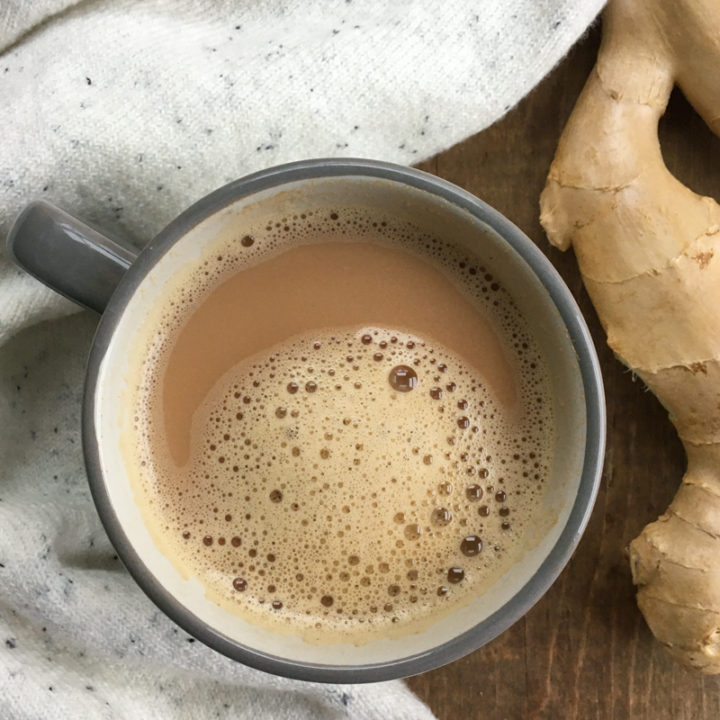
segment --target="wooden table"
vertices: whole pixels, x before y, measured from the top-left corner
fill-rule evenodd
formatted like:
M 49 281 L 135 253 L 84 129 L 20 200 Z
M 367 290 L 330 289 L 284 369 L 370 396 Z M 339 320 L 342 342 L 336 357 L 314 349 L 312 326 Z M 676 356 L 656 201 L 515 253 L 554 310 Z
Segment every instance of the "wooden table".
M 541 248 L 563 277 L 577 299 L 593 334 L 604 376 L 608 415 L 608 440 L 602 484 L 589 526 L 572 560 L 550 590 L 526 616 L 492 643 L 447 667 L 409 679 L 409 685 L 442 720 L 512 720 L 516 718 L 692 720 L 720 719 L 720 677 L 704 677 L 687 671 L 671 660 L 654 640 L 636 606 L 625 548 L 644 526 L 663 512 L 674 495 L 684 470 L 684 453 L 666 414 L 654 397 L 613 357 L 582 283 L 572 252 L 563 253 L 551 247 L 539 223 L 538 200 L 559 136 L 594 61 L 600 33 L 596 27 L 531 95 L 494 126 L 422 164 L 421 168 L 447 179 L 477 195 L 509 217 Z M 711 134 L 677 90 L 659 130 L 666 164 L 678 178 L 700 193 L 720 198 L 720 140 Z

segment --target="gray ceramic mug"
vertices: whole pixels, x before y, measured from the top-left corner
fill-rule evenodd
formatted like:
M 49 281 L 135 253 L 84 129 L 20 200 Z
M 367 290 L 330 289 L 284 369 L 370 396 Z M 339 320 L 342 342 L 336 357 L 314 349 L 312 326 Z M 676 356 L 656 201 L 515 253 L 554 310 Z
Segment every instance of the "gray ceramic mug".
M 605 411 L 600 370 L 587 327 L 570 293 L 547 259 L 517 227 L 477 198 L 450 183 L 414 169 L 365 160 L 335 159 L 305 161 L 268 169 L 232 183 L 208 195 L 181 214 L 139 253 L 44 202 L 33 203 L 19 216 L 7 240 L 10 253 L 21 266 L 55 290 L 102 314 L 89 358 L 83 408 L 83 446 L 92 495 L 107 532 L 124 564 L 147 595 L 182 628 L 214 649 L 248 665 L 277 674 L 307 680 L 344 683 L 378 681 L 412 675 L 441 666 L 486 644 L 527 612 L 555 580 L 576 547 L 592 510 L 601 471 L 605 436 Z M 124 469 L 117 424 L 117 407 L 126 393 L 124 373 L 144 316 L 169 279 L 189 266 L 213 237 L 250 216 L 255 219 L 342 205 L 384 209 L 443 237 L 471 238 L 472 252 L 487 264 L 508 289 L 536 335 L 551 376 L 556 442 L 554 462 L 527 551 L 488 591 L 420 633 L 397 639 L 375 640 L 364 645 L 311 645 L 296 637 L 275 634 L 246 622 L 209 601 L 196 581 L 183 579 L 156 547 L 140 516 Z

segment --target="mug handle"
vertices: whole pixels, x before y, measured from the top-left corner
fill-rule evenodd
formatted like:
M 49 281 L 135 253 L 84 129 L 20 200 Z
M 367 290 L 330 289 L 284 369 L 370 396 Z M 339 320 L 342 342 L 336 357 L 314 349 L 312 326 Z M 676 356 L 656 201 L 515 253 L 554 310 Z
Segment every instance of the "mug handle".
M 46 201 L 37 201 L 28 205 L 15 220 L 7 239 L 6 248 L 13 261 L 40 281 L 71 300 L 97 312 L 102 313 L 125 272 L 137 257 L 139 251 L 124 242 L 111 238 Z

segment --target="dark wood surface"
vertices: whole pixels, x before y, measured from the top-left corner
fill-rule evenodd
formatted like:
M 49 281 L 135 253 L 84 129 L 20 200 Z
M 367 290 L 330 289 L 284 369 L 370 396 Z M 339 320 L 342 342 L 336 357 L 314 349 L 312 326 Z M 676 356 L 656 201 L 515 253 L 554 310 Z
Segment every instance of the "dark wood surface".
M 422 164 L 421 168 L 447 179 L 476 194 L 510 218 L 546 253 L 575 295 L 591 329 L 600 358 L 605 383 L 608 414 L 608 440 L 602 484 L 590 523 L 575 555 L 558 580 L 529 614 L 489 645 L 441 669 L 409 679 L 409 685 L 442 720 L 512 720 L 516 718 L 691 720 L 720 719 L 720 677 L 699 676 L 677 665 L 654 640 L 636 606 L 625 548 L 647 523 L 655 519 L 669 504 L 684 472 L 684 453 L 664 410 L 638 380 L 613 357 L 582 284 L 572 252 L 562 253 L 550 246 L 538 220 L 538 200 L 560 134 L 594 61 L 600 33 L 596 27 L 528 98 L 494 126 Z M 720 141 L 711 134 L 677 90 L 659 130 L 667 167 L 695 191 L 720 198 Z

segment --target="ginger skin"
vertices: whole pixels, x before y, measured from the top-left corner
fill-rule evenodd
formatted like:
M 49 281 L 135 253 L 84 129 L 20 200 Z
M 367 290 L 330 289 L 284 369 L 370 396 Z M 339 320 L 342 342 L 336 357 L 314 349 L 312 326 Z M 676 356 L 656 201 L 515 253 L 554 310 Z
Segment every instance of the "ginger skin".
M 552 244 L 564 250 L 573 245 L 584 281 L 614 353 L 641 378 L 665 406 L 685 448 L 689 464 L 681 486 L 667 511 L 630 544 L 630 562 L 639 606 L 654 635 L 679 661 L 706 674 L 720 673 L 720 207 L 713 199 L 699 196 L 675 179 L 663 163 L 656 127 L 676 83 L 715 134 L 720 134 L 720 6 L 717 0 L 612 0 L 603 15 L 603 39 L 596 63 L 561 138 L 541 199 L 541 221 Z

